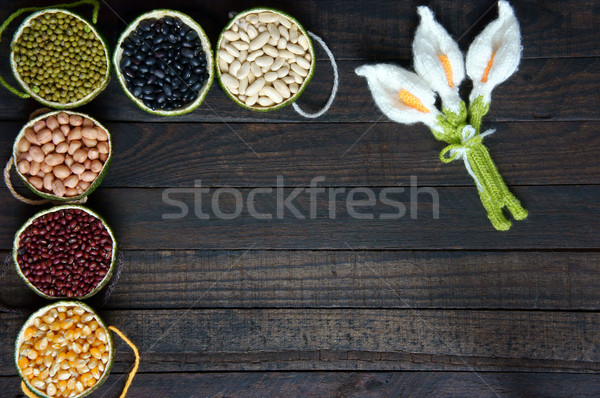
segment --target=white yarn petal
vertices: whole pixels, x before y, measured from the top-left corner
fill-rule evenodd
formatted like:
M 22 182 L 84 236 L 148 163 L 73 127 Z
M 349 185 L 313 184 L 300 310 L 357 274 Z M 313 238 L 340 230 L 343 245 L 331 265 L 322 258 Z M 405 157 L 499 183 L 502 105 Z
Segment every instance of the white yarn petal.
M 455 112 L 459 112 L 461 100 L 459 94 L 459 87 L 465 76 L 465 70 L 463 56 L 457 44 L 443 27 L 435 20 L 434 15 L 428 7 L 420 6 L 417 11 L 422 19 L 417 29 L 413 43 L 413 51 L 415 70 L 440 96 L 443 102 L 443 106 Z M 443 57 L 448 63 L 444 67 Z
M 466 67 L 467 75 L 473 80 L 473 89 L 470 96 L 471 104 L 478 96 L 482 95 L 485 103 L 489 103 L 491 99 L 491 93 L 494 88 L 509 78 L 517 69 L 520 62 L 522 48 L 519 24 L 512 8 L 508 2 L 502 0 L 498 2 L 499 10 L 499 17 L 488 25 L 475 39 L 469 49 L 466 59 Z M 486 79 L 486 71 L 491 62 L 491 67 L 487 73 L 487 82 Z
M 435 107 L 435 94 L 429 87 L 417 74 L 392 64 L 376 64 L 359 66 L 355 71 L 357 75 L 365 77 L 375 102 L 378 107 L 388 118 L 399 123 L 410 124 L 421 122 L 431 127 L 437 124 L 436 118 L 440 113 Z M 399 93 L 405 90 L 417 99 L 427 111 L 423 112 L 407 105 L 404 101 L 399 98 Z

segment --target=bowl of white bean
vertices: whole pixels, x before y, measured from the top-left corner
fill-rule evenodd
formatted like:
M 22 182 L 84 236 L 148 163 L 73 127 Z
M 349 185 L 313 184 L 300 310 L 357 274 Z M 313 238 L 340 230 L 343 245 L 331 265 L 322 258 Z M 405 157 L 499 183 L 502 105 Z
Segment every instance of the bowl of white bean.
M 227 25 L 221 34 L 217 43 L 216 67 L 218 80 L 226 94 L 242 107 L 256 111 L 269 111 L 281 108 L 294 102 L 301 94 L 311 80 L 315 67 L 314 47 L 307 32 L 296 19 L 280 11 L 267 8 L 254 8 L 237 14 Z

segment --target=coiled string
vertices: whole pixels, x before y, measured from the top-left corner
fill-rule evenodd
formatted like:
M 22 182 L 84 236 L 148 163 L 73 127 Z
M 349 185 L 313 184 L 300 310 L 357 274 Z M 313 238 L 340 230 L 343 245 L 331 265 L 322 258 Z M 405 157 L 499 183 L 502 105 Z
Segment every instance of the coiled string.
M 95 25 L 97 21 L 100 4 L 97 0 L 81 0 L 76 2 L 72 3 L 41 7 L 26 7 L 18 10 L 9 16 L 0 26 L 0 43 L 2 34 L 11 22 L 22 14 L 46 10 L 47 9 L 64 8 L 72 8 L 88 4 L 93 6 L 92 20 Z M 12 93 L 21 98 L 31 98 L 30 94 L 22 92 L 7 83 L 1 75 L 0 78 L 0 84 Z

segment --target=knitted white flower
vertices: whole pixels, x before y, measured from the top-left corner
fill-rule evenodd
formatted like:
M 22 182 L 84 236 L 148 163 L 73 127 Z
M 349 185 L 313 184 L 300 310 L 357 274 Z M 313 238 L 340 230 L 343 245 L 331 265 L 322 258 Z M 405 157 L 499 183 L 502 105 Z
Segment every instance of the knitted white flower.
M 510 5 L 505 1 L 499 1 L 499 17 L 488 25 L 475 39 L 471 45 L 467 54 L 466 61 L 467 74 L 473 82 L 473 89 L 470 95 L 470 102 L 473 103 L 477 97 L 482 96 L 485 104 L 490 103 L 492 90 L 498 85 L 508 79 L 517 69 L 520 62 L 522 49 L 519 24 Z
M 449 144 L 440 152 L 440 161 L 447 163 L 461 158 L 468 172 L 474 180 L 482 202 L 494 227 L 499 230 L 508 230 L 512 224 L 505 216 L 503 208 L 507 208 L 518 221 L 527 218 L 527 212 L 506 186 L 482 140 L 495 131 L 489 130 L 481 134 L 481 120 L 489 110 L 492 90 L 515 72 L 520 61 L 521 51 L 521 40 L 519 26 L 513 11 L 508 2 L 501 0 L 499 4 L 499 17 L 491 23 L 478 35 L 469 49 L 466 61 L 466 73 L 474 81 L 468 109 L 460 97 L 459 86 L 465 76 L 465 64 L 458 45 L 435 19 L 430 9 L 426 7 L 417 8 L 421 19 L 413 44 L 414 63 L 416 74 L 400 67 L 388 64 L 365 65 L 356 69 L 357 74 L 366 78 L 375 103 L 386 116 L 399 123 L 410 124 L 421 122 L 429 127 L 436 138 Z M 435 92 L 442 99 L 442 112 L 435 107 Z

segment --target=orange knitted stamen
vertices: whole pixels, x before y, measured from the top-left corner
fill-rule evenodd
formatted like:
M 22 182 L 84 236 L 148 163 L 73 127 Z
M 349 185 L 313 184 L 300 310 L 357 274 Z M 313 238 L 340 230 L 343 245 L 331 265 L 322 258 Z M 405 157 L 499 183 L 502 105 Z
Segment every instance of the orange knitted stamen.
M 442 64 L 445 71 L 449 87 L 453 88 L 454 86 L 453 82 L 452 69 L 450 62 L 447 56 L 445 55 L 439 55 L 439 58 Z
M 481 82 L 486 83 L 488 80 L 488 78 L 496 53 L 494 52 L 491 57 L 489 61 L 482 77 Z
M 403 89 L 404 90 L 401 90 L 399 94 L 399 98 L 408 106 L 417 110 L 424 113 L 428 113 L 430 111 L 425 107 L 424 107 L 421 101 L 409 92 L 407 90 Z

